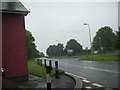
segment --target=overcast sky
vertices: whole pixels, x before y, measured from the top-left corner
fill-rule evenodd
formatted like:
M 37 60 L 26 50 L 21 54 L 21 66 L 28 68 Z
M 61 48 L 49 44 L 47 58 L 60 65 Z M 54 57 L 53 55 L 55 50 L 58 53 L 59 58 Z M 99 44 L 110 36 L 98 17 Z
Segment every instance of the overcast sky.
M 49 3 L 37 2 L 22 2 L 23 4 L 30 12 L 25 18 L 26 28 L 28 30 L 32 33 L 35 38 L 35 43 L 39 51 L 42 52 L 46 53 L 46 49 L 50 46 L 49 45 L 57 44 L 58 42 L 64 44 L 64 46 L 66 45 L 67 41 L 69 41 L 71 39 L 75 39 L 84 47 L 82 48 L 89 47 L 90 47 L 89 38 L 88 27 L 83 25 L 85 22 L 89 24 L 91 32 L 92 40 L 96 33 L 96 31 L 102 27 L 107 26 L 109 26 L 115 30 L 118 30 L 118 3 L 116 2 L 74 2 L 53 2 Z

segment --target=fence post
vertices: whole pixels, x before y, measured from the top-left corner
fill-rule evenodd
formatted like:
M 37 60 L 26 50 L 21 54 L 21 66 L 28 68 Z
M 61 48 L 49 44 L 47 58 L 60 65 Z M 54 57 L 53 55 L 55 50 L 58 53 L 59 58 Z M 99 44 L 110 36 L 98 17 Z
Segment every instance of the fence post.
M 52 60 L 49 60 L 50 71 L 51 69 L 52 71 Z
M 59 78 L 60 78 L 59 75 L 58 65 L 58 61 L 55 61 L 55 66 L 56 76 L 54 77 Z
M 44 59 L 44 64 L 46 69 L 46 59 Z
M 42 66 L 42 59 L 40 59 L 40 66 Z
M 39 66 L 40 62 L 39 64 L 39 59 L 37 59 L 37 63 Z
M 51 79 L 50 72 L 51 74 L 50 66 L 47 66 L 46 69 L 46 80 L 47 86 L 47 90 L 51 90 Z

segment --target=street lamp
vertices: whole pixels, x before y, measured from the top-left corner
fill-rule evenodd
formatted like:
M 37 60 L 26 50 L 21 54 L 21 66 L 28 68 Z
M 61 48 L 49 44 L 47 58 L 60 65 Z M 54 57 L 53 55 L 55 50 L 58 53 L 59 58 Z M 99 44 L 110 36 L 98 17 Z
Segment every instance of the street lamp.
M 100 51 L 101 49 L 101 37 L 99 37 L 100 43 Z
M 90 42 L 91 52 L 91 56 L 92 54 L 92 48 L 91 37 L 90 29 L 90 25 L 88 23 L 84 23 L 84 25 L 87 25 L 89 30 L 89 34 Z
M 99 37 L 100 43 L 100 52 L 104 51 L 103 50 L 101 39 L 101 37 Z
M 61 56 L 60 47 L 58 44 L 59 56 Z M 59 40 L 57 40 L 55 41 L 58 42 L 59 45 Z

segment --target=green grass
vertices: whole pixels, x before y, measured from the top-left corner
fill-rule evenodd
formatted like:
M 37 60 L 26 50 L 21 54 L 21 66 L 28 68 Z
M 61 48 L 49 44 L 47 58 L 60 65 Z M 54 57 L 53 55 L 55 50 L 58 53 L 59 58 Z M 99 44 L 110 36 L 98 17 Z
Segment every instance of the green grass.
M 96 60 L 109 61 L 120 61 L 119 58 L 120 60 L 120 56 L 106 56 L 104 55 L 98 56 L 84 55 L 78 55 L 76 56 L 69 56 L 55 57 L 48 57 L 51 58 L 79 58 L 81 60 Z
M 29 74 L 30 74 L 41 77 L 42 78 L 46 78 L 46 69 L 43 64 L 43 66 L 38 65 L 36 61 L 33 59 L 32 59 L 28 61 L 28 70 Z M 51 76 L 54 76 L 55 74 L 55 69 L 53 68 L 51 72 Z M 64 71 L 60 70 L 58 71 L 61 73 Z
M 18 90 L 16 89 L 21 90 L 31 90 L 29 87 L 25 86 L 17 86 L 9 89 L 13 90 L 11 89 L 16 90 L 14 89 Z
M 90 56 L 84 56 L 78 57 L 82 60 L 96 60 L 109 61 L 118 61 L 118 59 L 119 61 L 118 56 L 102 56 L 104 55 L 98 56 L 92 56 L 88 55 Z

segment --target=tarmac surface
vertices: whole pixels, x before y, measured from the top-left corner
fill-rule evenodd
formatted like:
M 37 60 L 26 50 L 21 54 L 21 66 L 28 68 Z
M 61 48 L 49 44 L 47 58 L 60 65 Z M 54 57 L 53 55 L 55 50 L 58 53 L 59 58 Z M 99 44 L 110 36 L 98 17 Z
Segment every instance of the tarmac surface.
M 60 78 L 58 78 L 52 77 L 51 80 L 51 87 L 54 88 L 71 88 L 71 89 L 75 87 L 75 83 L 74 79 L 64 74 L 62 74 L 61 73 Z M 21 85 L 26 86 L 29 88 L 47 88 L 46 81 L 46 79 L 43 79 L 36 76 L 30 75 L 29 76 L 29 81 L 22 83 L 21 84 Z
M 117 62 L 113 61 L 97 61 L 81 60 L 77 59 L 79 58 L 75 58 L 73 59 L 49 59 L 47 60 L 52 60 L 53 64 L 55 62 L 53 61 L 58 61 L 59 63 L 59 69 L 63 70 L 64 71 L 71 73 L 80 77 L 83 78 L 84 81 L 83 82 L 87 80 L 88 81 L 94 85 L 94 83 L 97 84 L 95 83 L 100 84 L 96 86 L 98 87 L 102 87 L 113 88 L 120 88 L 119 82 L 117 81 L 119 81 L 119 77 L 118 76 L 120 75 L 119 66 L 119 62 L 115 61 Z

